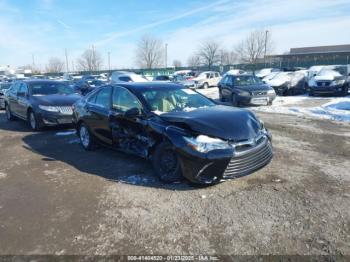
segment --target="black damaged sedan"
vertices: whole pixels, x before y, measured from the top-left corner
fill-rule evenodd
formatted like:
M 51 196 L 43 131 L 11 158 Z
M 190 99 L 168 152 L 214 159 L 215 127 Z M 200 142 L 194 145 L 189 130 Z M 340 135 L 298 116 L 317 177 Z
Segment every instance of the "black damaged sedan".
M 179 180 L 182 176 L 195 183 L 204 184 L 212 184 L 250 174 L 268 164 L 273 157 L 271 141 L 271 136 L 262 123 L 250 111 L 217 104 L 193 90 L 185 88 L 181 85 L 170 83 L 123 83 L 116 85 L 108 85 L 94 91 L 74 105 L 74 119 L 83 149 L 92 150 L 98 145 L 103 145 L 152 160 L 155 171 L 162 180 L 170 182 Z

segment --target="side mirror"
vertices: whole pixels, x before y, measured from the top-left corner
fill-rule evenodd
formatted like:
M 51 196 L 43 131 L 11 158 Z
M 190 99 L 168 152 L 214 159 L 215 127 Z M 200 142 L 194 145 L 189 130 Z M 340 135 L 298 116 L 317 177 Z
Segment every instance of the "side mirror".
M 139 109 L 137 108 L 132 108 L 128 110 L 124 113 L 124 117 L 127 118 L 132 119 L 137 117 L 141 115 L 141 113 Z

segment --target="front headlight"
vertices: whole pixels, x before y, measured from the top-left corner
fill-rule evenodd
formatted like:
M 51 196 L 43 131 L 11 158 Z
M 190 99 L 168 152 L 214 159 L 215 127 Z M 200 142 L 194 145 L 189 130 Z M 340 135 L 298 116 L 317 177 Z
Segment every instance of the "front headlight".
M 344 85 L 345 81 L 346 80 L 341 80 L 343 79 L 339 80 L 335 80 L 331 82 L 330 86 L 333 86 Z
M 39 108 L 42 110 L 50 112 L 59 112 L 59 109 L 57 107 L 53 106 L 49 106 L 39 105 Z
M 271 95 L 275 94 L 275 90 L 273 89 L 269 90 L 268 90 L 267 94 Z
M 185 141 L 189 144 L 186 144 L 191 148 L 197 151 L 202 153 L 206 153 L 213 150 L 220 149 L 230 149 L 233 147 L 227 142 L 217 138 L 212 138 L 204 135 L 200 135 L 196 137 L 184 137 Z

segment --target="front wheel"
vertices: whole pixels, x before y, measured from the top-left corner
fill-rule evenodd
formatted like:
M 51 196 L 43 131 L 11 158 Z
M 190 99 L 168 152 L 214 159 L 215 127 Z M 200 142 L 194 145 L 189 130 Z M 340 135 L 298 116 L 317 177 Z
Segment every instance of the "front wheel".
M 31 110 L 28 114 L 27 118 L 29 125 L 33 131 L 39 131 L 41 128 L 41 126 L 40 126 L 37 118 L 34 112 L 32 111 Z
M 178 156 L 174 148 L 171 143 L 167 142 L 163 142 L 158 145 L 153 156 L 153 166 L 156 173 L 161 180 L 168 183 L 175 182 L 181 180 L 182 176 L 180 161 Z
M 13 116 L 9 106 L 7 103 L 5 106 L 6 113 L 6 117 L 8 121 L 12 121 L 14 120 L 14 116 Z
M 349 91 L 349 87 L 347 86 L 346 85 L 343 89 L 342 95 L 345 96 L 347 96 Z
M 90 151 L 95 149 L 96 147 L 96 145 L 95 140 L 88 127 L 83 123 L 79 126 L 79 134 L 80 142 L 82 146 L 86 151 Z
M 231 101 L 233 106 L 238 106 L 237 95 L 236 94 L 232 94 L 232 96 Z
M 203 85 L 203 89 L 205 89 L 209 88 L 209 84 L 208 83 L 204 83 Z

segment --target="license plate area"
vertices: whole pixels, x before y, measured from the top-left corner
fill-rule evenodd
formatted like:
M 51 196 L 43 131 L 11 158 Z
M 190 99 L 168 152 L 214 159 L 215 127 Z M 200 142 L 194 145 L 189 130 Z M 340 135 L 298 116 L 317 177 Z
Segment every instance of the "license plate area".
M 266 97 L 260 97 L 258 98 L 253 98 L 251 99 L 251 103 L 255 105 L 267 105 L 268 103 L 268 98 Z

